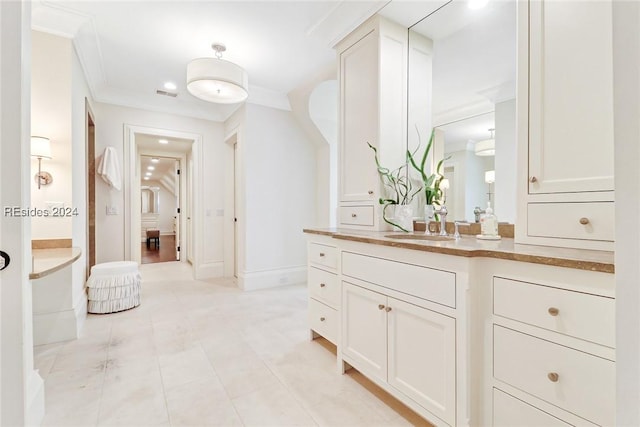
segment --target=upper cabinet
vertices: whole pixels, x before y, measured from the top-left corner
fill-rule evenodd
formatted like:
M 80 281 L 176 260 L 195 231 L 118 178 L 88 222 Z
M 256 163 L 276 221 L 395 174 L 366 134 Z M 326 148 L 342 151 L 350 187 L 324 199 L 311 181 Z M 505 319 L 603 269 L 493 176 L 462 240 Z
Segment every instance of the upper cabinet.
M 381 194 L 380 182 L 374 160 L 374 152 L 369 148 L 368 143 L 377 148 L 382 165 L 391 169 L 403 165 L 406 146 L 406 103 L 407 83 L 406 71 L 407 55 L 407 29 L 376 15 L 360 26 L 336 46 L 338 55 L 340 91 L 339 164 L 339 206 L 338 223 L 340 227 L 375 229 L 385 228 L 378 200 Z
M 613 248 L 614 190 L 613 133 L 612 12 L 612 1 L 582 2 L 570 2 L 547 0 L 519 1 L 518 66 L 518 128 L 520 155 L 519 167 L 520 177 L 518 222 L 516 229 L 518 242 L 557 246 L 609 250 Z M 562 232 L 558 234 L 558 224 L 562 225 Z

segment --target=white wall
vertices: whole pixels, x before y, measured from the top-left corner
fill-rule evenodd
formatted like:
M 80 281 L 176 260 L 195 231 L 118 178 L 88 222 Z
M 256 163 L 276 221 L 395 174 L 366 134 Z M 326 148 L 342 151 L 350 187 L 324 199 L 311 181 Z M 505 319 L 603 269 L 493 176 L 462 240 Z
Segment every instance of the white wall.
M 161 234 L 173 234 L 173 228 L 175 211 L 177 204 L 175 195 L 168 191 L 166 187 L 156 180 L 150 180 L 148 181 L 142 181 L 141 186 L 159 187 L 158 194 L 159 204 L 158 219 L 158 223 Z
M 244 148 L 244 176 L 246 227 L 245 247 L 246 255 L 243 276 L 243 282 L 246 289 L 301 281 L 305 280 L 306 262 L 306 242 L 301 229 L 316 224 L 316 188 L 315 184 L 316 170 L 316 148 L 299 126 L 290 112 L 248 104 L 246 109 Z
M 201 184 L 207 187 L 201 192 L 202 198 L 199 212 L 193 212 L 193 218 L 199 215 L 202 219 L 202 229 L 195 232 L 201 234 L 204 242 L 200 264 L 219 265 L 220 276 L 222 272 L 224 238 L 223 233 L 223 217 L 214 215 L 217 210 L 224 208 L 224 194 L 225 190 L 224 173 L 225 166 L 224 128 L 222 123 L 99 103 L 95 103 L 94 110 L 96 117 L 96 156 L 100 155 L 107 146 L 115 147 L 121 167 L 124 171 L 124 159 L 123 155 L 124 145 L 123 129 L 125 124 L 197 134 L 201 135 L 203 139 Z M 98 263 L 125 259 L 125 237 L 125 222 L 123 214 L 126 182 L 121 192 L 108 187 L 104 181 L 96 179 L 96 259 Z M 106 215 L 106 205 L 113 205 L 118 209 L 118 215 Z
M 506 101 L 495 104 L 495 143 L 496 147 L 495 164 L 496 175 L 495 192 L 495 212 L 499 220 L 514 224 L 516 219 L 516 195 L 517 172 L 516 168 L 517 164 L 516 121 L 516 99 Z
M 71 40 L 40 32 L 32 31 L 32 61 L 31 134 L 50 138 L 53 159 L 42 159 L 42 170 L 51 173 L 54 182 L 39 189 L 33 177 L 38 172 L 38 161 L 34 157 L 31 161 L 31 206 L 45 210 L 48 206 L 47 202 L 58 202 L 67 207 L 77 207 L 72 201 L 72 88 L 72 60 L 75 56 Z M 32 239 L 45 239 L 72 238 L 72 217 L 35 217 L 31 219 Z

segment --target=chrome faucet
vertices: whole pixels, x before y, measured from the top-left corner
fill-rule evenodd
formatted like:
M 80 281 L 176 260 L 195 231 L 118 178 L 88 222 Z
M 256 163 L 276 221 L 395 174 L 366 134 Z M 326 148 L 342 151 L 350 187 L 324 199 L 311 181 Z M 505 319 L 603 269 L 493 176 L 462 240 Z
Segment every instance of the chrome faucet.
M 442 236 L 446 236 L 448 235 L 446 231 L 446 217 L 448 213 L 446 206 L 444 204 L 439 207 L 438 208 L 435 204 L 434 207 L 434 212 L 440 216 L 440 231 L 439 235 Z
M 476 206 L 473 211 L 475 218 L 475 223 L 479 223 L 481 214 L 487 213 L 486 212 L 486 210 L 482 209 L 478 206 Z

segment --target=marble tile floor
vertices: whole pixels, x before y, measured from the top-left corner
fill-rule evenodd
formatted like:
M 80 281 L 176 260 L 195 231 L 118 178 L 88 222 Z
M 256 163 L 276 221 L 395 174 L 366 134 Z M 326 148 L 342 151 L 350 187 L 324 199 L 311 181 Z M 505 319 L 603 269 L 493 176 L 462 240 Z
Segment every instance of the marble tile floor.
M 79 340 L 35 347 L 35 365 L 45 380 L 46 404 L 45 426 L 242 426 L 393 426 L 430 425 L 354 370 L 345 375 L 337 374 L 334 347 L 323 339 L 310 340 L 307 325 L 307 293 L 304 284 L 261 291 L 242 292 L 228 279 L 193 281 L 189 264 L 173 262 L 140 266 L 143 277 L 142 305 L 130 311 L 107 315 L 89 315 Z

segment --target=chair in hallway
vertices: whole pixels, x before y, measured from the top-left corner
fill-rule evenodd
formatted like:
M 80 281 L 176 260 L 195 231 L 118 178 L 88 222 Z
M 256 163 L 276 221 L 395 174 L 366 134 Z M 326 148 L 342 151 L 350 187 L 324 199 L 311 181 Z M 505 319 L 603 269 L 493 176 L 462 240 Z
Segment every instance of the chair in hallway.
M 160 239 L 160 231 L 156 229 L 150 229 L 146 230 L 146 244 L 148 249 L 150 247 L 150 243 L 153 242 L 155 246 L 156 249 L 159 248 L 160 242 L 159 237 Z

